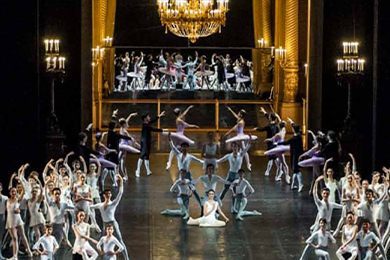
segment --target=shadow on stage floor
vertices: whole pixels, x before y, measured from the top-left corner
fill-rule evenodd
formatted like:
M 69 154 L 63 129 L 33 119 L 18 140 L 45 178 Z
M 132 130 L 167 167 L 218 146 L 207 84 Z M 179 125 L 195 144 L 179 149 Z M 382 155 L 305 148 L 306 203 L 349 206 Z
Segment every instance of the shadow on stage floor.
M 137 156 L 132 154 L 127 157 L 127 167 L 129 174 L 129 180 L 125 185 L 125 190 L 123 198 L 117 209 L 116 215 L 131 259 L 136 260 L 166 260 L 186 259 L 193 260 L 208 259 L 230 259 L 234 260 L 249 259 L 273 259 L 299 259 L 309 233 L 309 227 L 313 224 L 317 212 L 314 202 L 308 194 L 308 187 L 309 177 L 307 172 L 303 173 L 305 184 L 304 192 L 291 191 L 289 186 L 284 183 L 274 183 L 275 167 L 272 171 L 271 177 L 267 178 L 264 174 L 266 163 L 266 157 L 251 157 L 253 171 L 245 176 L 254 187 L 255 193 L 249 199 L 247 209 L 260 211 L 263 216 L 247 217 L 242 221 L 237 221 L 230 213 L 230 190 L 223 202 L 223 210 L 231 221 L 223 228 L 201 228 L 194 226 L 187 226 L 181 217 L 174 217 L 164 216 L 159 213 L 166 209 L 179 209 L 175 195 L 169 192 L 172 182 L 176 177 L 176 160 L 170 172 L 164 171 L 168 154 L 156 154 L 151 157 L 152 176 L 147 177 L 144 168 L 139 179 L 135 179 L 134 174 Z M 197 201 L 191 198 L 190 203 L 190 215 L 198 218 L 200 211 Z M 71 259 L 71 251 L 63 246 L 58 253 L 59 259 Z M 195 179 L 202 173 L 201 166 L 193 163 L 191 169 Z M 218 170 L 218 174 L 225 178 L 229 164 L 223 163 Z M 335 212 L 333 222 L 334 227 L 337 223 L 340 213 Z M 204 194 L 202 185 L 198 183 L 197 187 L 200 195 Z M 332 260 L 336 248 L 330 248 Z M 98 238 L 99 234 L 93 233 L 94 237 Z M 309 259 L 316 259 L 313 254 Z M 99 222 L 101 216 L 97 213 Z M 117 259 L 123 259 L 121 254 Z M 217 192 L 220 193 L 220 184 Z

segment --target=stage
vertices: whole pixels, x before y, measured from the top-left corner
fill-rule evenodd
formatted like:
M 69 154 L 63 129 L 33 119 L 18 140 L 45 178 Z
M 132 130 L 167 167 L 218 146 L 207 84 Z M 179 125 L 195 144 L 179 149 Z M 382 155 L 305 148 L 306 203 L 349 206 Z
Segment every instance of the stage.
M 242 221 L 237 221 L 230 213 L 230 191 L 225 198 L 222 209 L 230 220 L 225 228 L 201 228 L 194 226 L 187 226 L 181 217 L 174 217 L 164 216 L 159 213 L 166 209 L 179 209 L 175 195 L 169 192 L 172 182 L 176 177 L 176 160 L 169 173 L 165 169 L 168 154 L 156 154 L 151 157 L 152 176 L 147 177 L 144 168 L 139 179 L 135 179 L 134 173 L 137 155 L 130 155 L 127 159 L 127 167 L 129 174 L 129 181 L 125 184 L 123 197 L 117 209 L 116 215 L 131 259 L 136 260 L 169 260 L 184 259 L 197 260 L 228 259 L 237 260 L 258 259 L 271 260 L 299 259 L 306 240 L 309 236 L 309 227 L 313 224 L 317 211 L 312 198 L 308 194 L 308 173 L 304 170 L 303 175 L 305 186 L 303 192 L 291 191 L 287 184 L 274 182 L 275 167 L 271 173 L 271 177 L 264 177 L 266 162 L 266 157 L 251 156 L 253 172 L 245 175 L 255 189 L 255 193 L 248 200 L 247 210 L 258 210 L 263 216 L 247 217 Z M 71 259 L 72 250 L 63 245 L 57 255 L 60 260 Z M 200 212 L 196 199 L 190 198 L 190 213 L 192 217 L 198 217 Z M 195 178 L 202 174 L 201 166 L 193 163 L 191 169 Z M 224 162 L 217 171 L 219 175 L 226 177 L 228 164 Z M 341 212 L 336 211 L 333 220 L 333 227 L 336 225 Z M 203 197 L 203 185 L 198 184 L 197 189 Z M 337 248 L 331 247 L 331 258 L 335 259 L 334 253 Z M 99 238 L 98 234 L 92 232 L 94 238 Z M 97 213 L 98 222 L 101 221 L 99 213 Z M 316 259 L 313 254 L 308 259 Z M 219 184 L 217 192 L 222 188 Z M 123 259 L 121 254 L 117 259 Z

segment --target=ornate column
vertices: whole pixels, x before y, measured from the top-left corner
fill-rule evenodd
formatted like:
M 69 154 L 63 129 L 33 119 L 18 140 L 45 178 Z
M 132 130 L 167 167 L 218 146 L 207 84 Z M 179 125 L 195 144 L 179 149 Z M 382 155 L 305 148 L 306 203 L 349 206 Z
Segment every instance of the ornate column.
M 298 89 L 298 73 L 299 69 L 298 62 L 298 17 L 299 1 L 293 0 L 286 0 L 285 32 L 285 47 L 287 51 L 286 63 L 284 67 L 284 71 L 285 73 L 283 102 L 292 103 L 296 101 L 296 97 Z
M 253 0 L 254 33 L 254 39 L 256 48 L 261 48 L 257 40 L 264 39 L 268 47 L 272 45 L 271 22 L 271 0 Z M 255 93 L 259 94 L 267 92 L 270 92 L 272 84 L 272 76 L 270 72 L 271 59 L 270 52 L 260 49 L 254 49 L 252 52 L 252 57 L 254 69 L 254 80 L 253 84 Z

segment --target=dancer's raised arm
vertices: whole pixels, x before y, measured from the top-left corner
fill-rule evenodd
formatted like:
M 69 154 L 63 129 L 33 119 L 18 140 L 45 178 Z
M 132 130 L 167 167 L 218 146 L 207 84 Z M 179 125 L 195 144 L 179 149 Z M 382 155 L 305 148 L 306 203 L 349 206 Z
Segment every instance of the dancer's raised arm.
M 232 114 L 236 119 L 240 119 L 240 118 L 228 105 L 227 108 Z

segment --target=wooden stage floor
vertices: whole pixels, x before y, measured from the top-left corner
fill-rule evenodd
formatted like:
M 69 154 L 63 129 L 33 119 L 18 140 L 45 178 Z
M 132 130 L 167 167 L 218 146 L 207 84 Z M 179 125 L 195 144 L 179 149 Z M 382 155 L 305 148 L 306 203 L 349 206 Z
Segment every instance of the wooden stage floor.
M 223 210 L 231 220 L 225 228 L 201 228 L 194 226 L 187 226 L 184 220 L 180 217 L 163 216 L 159 213 L 166 209 L 178 209 L 175 196 L 168 191 L 177 174 L 175 158 L 170 173 L 165 170 L 168 154 L 156 154 L 151 157 L 152 176 L 147 177 L 144 168 L 139 179 L 135 179 L 134 174 L 137 156 L 132 154 L 127 157 L 127 167 L 129 174 L 129 180 L 125 185 L 124 195 L 117 209 L 116 215 L 131 259 L 136 260 L 173 260 L 180 259 L 197 260 L 204 259 L 208 260 L 219 259 L 245 260 L 254 259 L 274 260 L 299 259 L 309 233 L 309 227 L 313 224 L 317 211 L 314 203 L 308 192 L 309 172 L 302 172 L 305 184 L 304 192 L 291 191 L 289 186 L 284 183 L 274 183 L 275 166 L 270 177 L 265 177 L 264 173 L 267 161 L 266 157 L 251 157 L 253 171 L 245 175 L 254 187 L 255 193 L 250 198 L 246 210 L 258 210 L 263 216 L 247 217 L 242 221 L 237 221 L 230 213 L 230 191 L 224 200 Z M 63 246 L 58 253 L 58 259 L 65 260 L 72 259 L 71 250 Z M 190 215 L 198 218 L 200 211 L 197 202 L 191 198 L 190 203 Z M 201 166 L 193 163 L 191 169 L 195 178 L 202 174 Z M 218 174 L 225 177 L 227 173 L 228 163 L 223 163 L 218 170 Z M 333 222 L 334 229 L 341 212 L 335 212 Z M 197 184 L 199 194 L 203 197 L 203 185 Z M 336 259 L 334 253 L 337 248 L 331 247 L 332 259 Z M 94 237 L 99 238 L 99 234 L 93 233 Z M 101 221 L 99 213 L 97 213 L 98 221 Z M 312 254 L 309 259 L 316 259 Z M 216 192 L 220 192 L 221 184 Z M 117 259 L 123 259 L 121 254 Z

